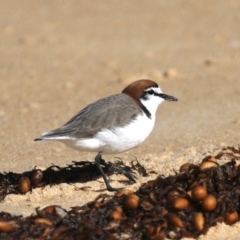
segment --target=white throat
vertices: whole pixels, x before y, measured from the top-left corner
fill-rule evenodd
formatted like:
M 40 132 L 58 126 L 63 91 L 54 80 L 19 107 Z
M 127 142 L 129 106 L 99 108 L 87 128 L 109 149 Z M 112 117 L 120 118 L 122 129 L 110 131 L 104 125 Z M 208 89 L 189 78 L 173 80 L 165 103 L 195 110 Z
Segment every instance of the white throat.
M 153 95 L 149 95 L 146 99 L 140 98 L 140 102 L 143 104 L 150 113 L 152 118 L 155 118 L 155 115 L 158 107 L 161 103 L 165 101 L 164 99 L 158 96 Z M 162 93 L 160 89 L 160 88 L 155 89 L 155 91 L 159 93 Z

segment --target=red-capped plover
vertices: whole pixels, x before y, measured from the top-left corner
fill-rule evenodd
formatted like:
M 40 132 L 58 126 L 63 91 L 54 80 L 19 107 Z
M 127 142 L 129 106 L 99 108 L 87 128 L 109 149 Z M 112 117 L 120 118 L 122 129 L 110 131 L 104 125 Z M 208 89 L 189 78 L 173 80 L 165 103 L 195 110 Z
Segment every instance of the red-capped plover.
M 177 98 L 164 94 L 159 87 L 158 84 L 151 80 L 143 79 L 134 82 L 127 86 L 121 93 L 112 95 L 98 100 L 87 106 L 62 126 L 54 130 L 43 133 L 40 137 L 35 139 L 35 141 L 44 140 L 59 141 L 74 149 L 81 151 L 88 151 L 99 152 L 95 158 L 95 163 L 101 174 L 104 180 L 107 190 L 112 191 L 118 190 L 112 187 L 111 186 L 104 173 L 100 164 L 102 154 L 111 154 L 126 151 L 139 145 L 146 139 L 153 129 L 155 121 L 155 114 L 158 107 L 163 101 L 177 101 Z M 127 175 L 129 179 L 133 179 L 131 176 Z

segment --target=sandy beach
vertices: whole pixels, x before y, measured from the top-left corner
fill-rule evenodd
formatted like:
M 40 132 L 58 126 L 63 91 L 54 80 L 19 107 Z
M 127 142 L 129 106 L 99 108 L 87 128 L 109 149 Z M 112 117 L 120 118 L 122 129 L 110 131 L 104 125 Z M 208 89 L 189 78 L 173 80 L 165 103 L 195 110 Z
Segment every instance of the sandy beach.
M 73 161 L 93 160 L 96 154 L 75 151 L 58 142 L 34 142 L 33 140 L 43 132 L 59 127 L 86 105 L 102 97 L 121 92 L 130 83 L 139 79 L 152 79 L 158 83 L 163 92 L 177 97 L 179 102 L 166 102 L 159 107 L 153 132 L 147 140 L 139 147 L 118 155 L 107 155 L 103 158 L 109 161 L 119 157 L 127 164 L 136 158 L 149 171 L 153 170 L 166 176 L 172 174 L 185 162 L 199 163 L 204 156 L 216 153 L 222 146 L 235 146 L 239 145 L 240 113 L 240 13 L 240 1 L 190 1 L 186 0 L 174 1 L 125 1 L 121 2 L 111 1 L 100 2 L 71 0 L 67 1 L 32 1 L 28 0 L 20 1 L 1 1 L 0 14 L 0 50 L 1 54 L 0 61 L 0 120 L 1 124 L 0 139 L 1 150 L 0 155 L 2 173 L 10 171 L 18 173 L 35 168 L 45 169 L 53 164 L 65 166 Z M 73 185 L 63 184 L 50 187 L 35 189 L 25 195 L 17 194 L 9 194 L 0 204 L 0 210 L 16 214 L 30 215 L 36 208 L 56 204 L 66 208 L 83 205 L 105 191 L 104 182 L 100 179 L 86 183 L 90 188 L 86 191 L 77 190 L 86 184 L 78 183 Z M 240 223 L 230 227 L 220 223 L 206 234 L 199 239 L 238 239 Z M 111 184 L 116 187 L 126 187 L 135 191 L 145 181 L 156 178 L 157 174 L 152 174 L 148 177 L 140 177 L 135 184 L 121 183 L 126 177 L 117 175 L 111 176 Z

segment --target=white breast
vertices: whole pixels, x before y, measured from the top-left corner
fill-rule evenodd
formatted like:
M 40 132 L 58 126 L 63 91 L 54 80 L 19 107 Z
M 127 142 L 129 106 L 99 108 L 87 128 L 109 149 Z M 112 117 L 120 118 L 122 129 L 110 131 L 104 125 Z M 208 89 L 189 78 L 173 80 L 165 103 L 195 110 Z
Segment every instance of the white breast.
M 70 147 L 80 151 L 87 151 L 102 152 L 106 154 L 116 153 L 126 151 L 141 144 L 148 136 L 151 132 L 153 128 L 155 120 L 154 113 L 151 119 L 146 116 L 146 114 L 142 113 L 133 121 L 128 125 L 124 127 L 116 127 L 112 129 L 103 129 L 99 132 L 92 138 L 84 139 L 80 139 L 61 141 Z

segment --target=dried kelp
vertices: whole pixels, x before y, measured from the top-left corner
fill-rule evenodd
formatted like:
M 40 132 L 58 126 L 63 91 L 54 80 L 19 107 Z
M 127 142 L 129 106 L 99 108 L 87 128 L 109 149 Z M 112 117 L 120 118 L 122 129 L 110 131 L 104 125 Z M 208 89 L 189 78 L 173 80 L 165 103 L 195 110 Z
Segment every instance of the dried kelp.
M 104 194 L 100 195 L 94 200 L 81 207 L 73 207 L 69 212 L 59 206 L 49 206 L 43 209 L 37 209 L 36 214 L 25 218 L 13 216 L 8 213 L 0 213 L 0 239 L 84 239 L 150 239 L 154 240 L 167 238 L 174 239 L 179 239 L 183 237 L 191 237 L 196 238 L 200 235 L 206 233 L 210 227 L 215 225 L 218 222 L 224 222 L 229 225 L 233 224 L 239 220 L 240 207 L 239 203 L 240 197 L 240 165 L 236 163 L 240 158 L 240 149 L 230 147 L 222 149 L 220 153 L 215 156 L 208 156 L 203 159 L 201 165 L 189 164 L 185 164 L 181 167 L 179 172 L 174 175 L 166 177 L 160 176 L 156 179 L 145 183 L 135 192 L 126 189 L 118 191 L 113 197 Z M 220 163 L 222 158 L 229 160 L 223 164 Z
M 101 177 L 100 173 L 96 166 L 94 162 L 84 161 L 79 162 L 74 162 L 66 167 L 62 167 L 55 165 L 51 166 L 45 170 L 36 169 L 22 173 L 16 173 L 12 172 L 4 173 L 0 173 L 0 200 L 3 200 L 7 194 L 24 194 L 34 188 L 63 183 L 68 183 L 70 184 L 79 182 L 83 183 Z M 127 166 L 119 159 L 113 163 L 101 160 L 101 164 L 104 171 L 109 176 L 115 173 L 124 173 L 127 177 L 133 175 L 127 173 L 136 173 L 140 175 L 144 175 L 143 168 L 136 159 L 134 163 L 133 162 L 131 167 Z M 134 181 L 134 179 L 131 180 Z

